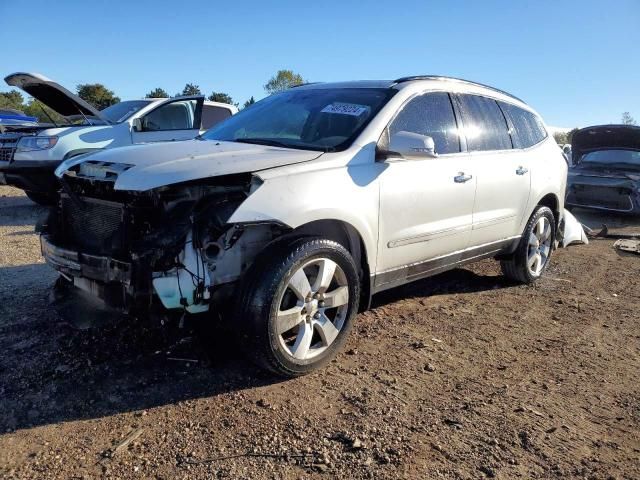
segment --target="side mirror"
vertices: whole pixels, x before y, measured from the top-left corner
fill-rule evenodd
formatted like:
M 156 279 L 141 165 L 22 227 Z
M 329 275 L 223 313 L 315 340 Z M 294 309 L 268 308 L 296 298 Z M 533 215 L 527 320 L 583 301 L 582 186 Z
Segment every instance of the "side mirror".
M 139 132 L 143 131 L 143 126 L 142 119 L 140 118 L 134 118 L 132 124 L 133 130 L 137 132 Z
M 403 158 L 410 159 L 436 158 L 435 145 L 434 141 L 432 137 L 405 131 L 401 131 L 392 135 L 389 142 L 389 151 L 400 154 Z

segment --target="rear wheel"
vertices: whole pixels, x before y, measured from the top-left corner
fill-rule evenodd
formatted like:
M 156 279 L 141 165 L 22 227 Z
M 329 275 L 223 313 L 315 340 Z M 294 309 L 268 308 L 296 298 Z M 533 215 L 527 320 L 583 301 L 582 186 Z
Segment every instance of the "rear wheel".
M 510 279 L 522 283 L 529 284 L 535 282 L 545 271 L 549 263 L 555 236 L 555 219 L 553 213 L 548 207 L 538 206 L 528 221 L 516 251 L 507 258 L 501 260 L 501 266 L 503 274 Z
M 310 237 L 300 237 L 277 242 L 258 258 L 246 275 L 238 307 L 239 314 L 236 318 L 244 334 L 244 347 L 250 358 L 260 366 L 280 375 L 294 377 L 308 373 L 326 364 L 334 357 L 345 341 L 358 307 L 360 290 L 356 266 L 349 252 L 339 244 L 330 240 Z
M 27 197 L 35 203 L 44 206 L 51 206 L 56 204 L 58 199 L 57 194 L 51 193 L 45 193 L 29 191 L 25 191 Z

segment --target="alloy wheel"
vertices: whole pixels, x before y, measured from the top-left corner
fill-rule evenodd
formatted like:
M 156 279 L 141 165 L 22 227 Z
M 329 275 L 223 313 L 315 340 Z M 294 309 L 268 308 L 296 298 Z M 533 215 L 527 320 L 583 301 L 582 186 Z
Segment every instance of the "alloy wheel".
M 527 259 L 527 266 L 531 275 L 535 277 L 539 276 L 542 272 L 546 264 L 550 254 L 552 237 L 551 233 L 551 223 L 545 216 L 541 216 L 536 223 L 529 237 Z
M 308 261 L 300 267 L 289 277 L 287 285 L 279 301 L 279 306 L 275 322 L 280 346 L 286 354 L 298 360 L 309 360 L 321 354 L 335 341 L 344 325 L 348 311 L 349 297 L 349 288 L 346 275 L 337 263 L 327 258 L 317 258 Z

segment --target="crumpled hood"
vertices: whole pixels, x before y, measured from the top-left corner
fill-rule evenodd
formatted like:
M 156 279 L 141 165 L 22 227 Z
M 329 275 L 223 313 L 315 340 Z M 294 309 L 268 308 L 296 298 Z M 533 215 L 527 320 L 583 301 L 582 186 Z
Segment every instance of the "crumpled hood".
M 322 152 L 274 147 L 233 142 L 194 139 L 186 141 L 170 142 L 163 142 L 109 149 L 76 157 L 63 162 L 56 170 L 56 175 L 61 178 L 68 170 L 75 171 L 75 166 L 85 162 L 91 162 L 92 166 L 91 171 L 96 174 L 96 178 L 101 179 L 99 170 L 103 166 L 108 171 L 119 170 L 114 185 L 115 190 L 145 191 L 164 186 L 194 180 L 232 174 L 254 172 L 271 168 L 314 160 L 322 155 Z

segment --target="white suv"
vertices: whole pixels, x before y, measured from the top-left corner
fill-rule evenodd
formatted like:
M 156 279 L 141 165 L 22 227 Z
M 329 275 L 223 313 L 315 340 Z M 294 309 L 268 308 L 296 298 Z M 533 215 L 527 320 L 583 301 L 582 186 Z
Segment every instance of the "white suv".
M 190 96 L 169 98 L 151 98 L 123 101 L 99 111 L 92 106 L 57 83 L 39 74 L 31 73 L 14 73 L 5 78 L 6 84 L 19 88 L 63 116 L 65 124 L 23 124 L 0 128 L 0 184 L 9 184 L 25 190 L 27 196 L 37 203 L 47 205 L 56 203 L 59 186 L 53 173 L 55 169 L 63 160 L 89 152 L 141 143 L 192 139 L 200 133 L 239 111 L 235 106 L 224 103 L 205 101 L 203 96 Z
M 357 310 L 367 308 L 374 293 L 490 256 L 500 260 L 505 276 L 524 284 L 535 281 L 547 268 L 562 210 L 568 166 L 539 116 L 521 100 L 497 89 L 458 79 L 424 76 L 389 80 L 304 85 L 266 98 L 211 129 L 198 139 L 169 144 L 126 147 L 64 162 L 56 172 L 64 187 L 60 207 L 52 211 L 40 241 L 46 261 L 62 273 L 55 290 L 61 313 L 73 320 L 91 308 L 92 314 L 117 310 L 131 314 L 197 315 L 203 322 L 221 318 L 237 331 L 247 352 L 260 365 L 285 376 L 301 375 L 328 362 L 345 341 Z

